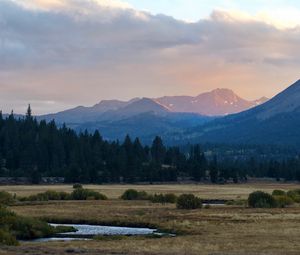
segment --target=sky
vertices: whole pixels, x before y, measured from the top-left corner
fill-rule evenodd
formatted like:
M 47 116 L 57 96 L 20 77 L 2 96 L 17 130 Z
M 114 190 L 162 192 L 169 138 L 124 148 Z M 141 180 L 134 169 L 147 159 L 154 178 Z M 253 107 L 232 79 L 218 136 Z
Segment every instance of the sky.
M 300 1 L 284 0 L 244 0 L 240 1 L 228 0 L 88 0 L 0 0 L 0 108 L 5 112 L 24 113 L 29 102 L 32 106 L 34 114 L 56 112 L 79 105 L 90 106 L 104 99 L 116 99 L 127 100 L 134 97 L 157 97 L 167 95 L 195 95 L 218 88 L 228 88 L 247 99 L 256 99 L 263 96 L 272 97 L 300 78 Z

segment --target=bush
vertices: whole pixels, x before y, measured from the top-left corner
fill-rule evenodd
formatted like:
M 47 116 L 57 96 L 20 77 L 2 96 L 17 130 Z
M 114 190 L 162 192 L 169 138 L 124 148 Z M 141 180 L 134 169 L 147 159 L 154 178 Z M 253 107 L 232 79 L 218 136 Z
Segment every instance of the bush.
M 183 194 L 178 197 L 176 205 L 178 209 L 197 209 L 202 207 L 202 201 L 201 199 L 197 197 L 192 194 Z
M 60 200 L 71 200 L 71 195 L 69 193 L 65 192 L 59 192 L 60 198 Z
M 267 193 L 261 191 L 257 191 L 252 193 L 251 193 L 248 198 L 248 205 L 253 208 L 274 208 L 277 206 L 275 198 L 271 195 Z
M 146 193 L 148 192 L 142 191 L 138 191 L 134 189 L 129 189 L 127 190 L 122 194 L 121 199 L 126 200 L 149 200 L 151 197 Z
M 46 191 L 44 194 L 48 201 L 49 200 L 61 200 L 61 197 L 59 192 L 53 191 Z
M 9 193 L 5 191 L 0 191 L 0 205 L 9 205 L 13 203 L 14 201 L 14 200 L 13 196 Z
M 73 185 L 73 189 L 77 189 L 82 188 L 84 187 L 79 183 L 77 183 Z
M 166 203 L 176 203 L 178 198 L 177 197 L 175 194 L 169 193 L 167 194 L 165 194 L 165 199 Z
M 150 195 L 148 195 L 148 193 L 144 191 L 139 191 L 138 194 L 138 200 L 149 200 L 150 199 Z
M 56 233 L 56 228 L 52 227 L 47 223 L 42 221 L 26 217 L 17 216 L 14 212 L 2 207 L 0 210 L 0 243 L 8 245 L 17 245 L 17 239 L 22 239 L 24 240 L 37 238 L 50 236 Z
M 161 204 L 170 203 L 176 203 L 177 199 L 177 196 L 174 194 L 156 194 L 150 198 L 151 202 L 156 203 L 163 203 Z
M 300 189 L 295 189 L 297 190 L 291 190 L 287 192 L 287 196 L 291 198 L 294 202 L 299 203 L 300 203 Z
M 42 221 L 30 218 L 25 217 L 15 216 L 10 222 L 11 228 L 14 234 L 17 238 L 17 239 L 28 240 L 38 238 L 47 237 L 53 235 L 55 232 L 55 228 L 54 228 L 47 223 Z
M 62 200 L 106 200 L 107 198 L 106 196 L 98 192 L 91 190 L 79 188 L 77 188 L 70 194 L 65 192 L 47 191 L 43 193 L 40 193 L 36 195 L 32 195 L 28 197 L 19 198 L 20 201 L 41 201 Z
M 282 195 L 280 196 L 274 196 L 274 197 L 276 201 L 277 207 L 284 208 L 284 207 L 292 205 L 294 202 L 292 198 L 286 195 Z
M 70 194 L 69 194 L 65 192 L 47 191 L 43 193 L 39 193 L 35 195 L 32 195 L 28 197 L 19 198 L 20 201 L 41 201 L 58 200 L 70 200 L 71 198 Z
M 286 192 L 282 190 L 274 190 L 272 193 L 273 196 L 285 196 L 286 194 Z
M 79 189 L 75 189 L 71 194 L 71 199 L 76 200 L 107 200 L 107 197 L 105 195 L 95 191 L 87 189 L 77 188 Z
M 18 243 L 16 239 L 9 231 L 4 229 L 0 229 L 0 246 L 1 244 L 3 245 L 7 245 L 11 246 L 13 245 L 17 245 Z
M 17 239 L 26 240 L 48 237 L 54 236 L 55 234 L 67 232 L 75 232 L 76 230 L 72 227 L 67 227 L 63 226 L 53 227 L 46 222 L 39 220 L 27 217 L 18 216 L 13 212 L 3 207 L 0 207 L 0 244 L 9 245 L 18 245 Z

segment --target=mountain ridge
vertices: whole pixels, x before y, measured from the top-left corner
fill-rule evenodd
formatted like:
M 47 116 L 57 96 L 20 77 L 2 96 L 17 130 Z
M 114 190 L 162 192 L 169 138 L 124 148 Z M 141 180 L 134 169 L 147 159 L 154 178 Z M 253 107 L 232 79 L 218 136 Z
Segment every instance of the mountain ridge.
M 231 89 L 219 89 L 221 88 L 200 94 L 195 97 L 189 96 L 168 96 L 157 98 L 134 98 L 128 101 L 114 100 L 103 100 L 96 104 L 90 107 L 80 106 L 53 114 L 40 115 L 39 118 L 44 118 L 48 120 L 53 119 L 57 120 L 59 122 L 80 122 L 96 120 L 100 118 L 108 119 L 110 115 L 119 116 L 123 115 L 126 117 L 132 113 L 140 113 L 149 111 L 153 111 L 161 114 L 165 112 L 193 113 L 205 116 L 220 116 L 227 115 L 243 111 L 249 109 L 267 101 L 268 99 L 264 97 L 257 100 L 251 101 L 246 100 L 238 96 Z M 130 113 L 125 115 L 126 110 Z M 144 105 L 148 103 L 148 107 Z
M 197 127 L 186 130 L 178 140 L 193 142 L 232 143 L 259 144 L 286 144 L 295 145 L 300 143 L 300 129 L 296 128 L 300 125 L 300 79 L 283 91 L 265 103 L 263 104 L 248 110 L 221 118 Z
M 242 98 L 229 89 L 222 88 L 218 88 L 209 92 L 205 92 L 198 95 L 194 97 L 190 96 L 167 96 L 155 99 L 159 102 L 168 107 L 175 112 L 189 112 L 198 113 L 202 115 L 213 116 L 220 116 L 227 115 L 243 111 L 249 109 L 267 101 L 268 99 L 265 97 L 252 101 L 247 100 Z

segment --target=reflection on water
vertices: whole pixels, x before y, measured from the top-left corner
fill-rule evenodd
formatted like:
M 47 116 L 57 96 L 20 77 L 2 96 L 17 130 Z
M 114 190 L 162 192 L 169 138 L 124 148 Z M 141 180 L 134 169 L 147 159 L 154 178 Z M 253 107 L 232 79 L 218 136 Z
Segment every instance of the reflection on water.
M 38 242 L 59 241 L 66 241 L 87 240 L 91 240 L 95 236 L 99 235 L 106 236 L 119 236 L 124 235 L 122 236 L 144 235 L 159 234 L 156 229 L 142 228 L 117 227 L 105 226 L 90 225 L 74 224 L 49 224 L 55 227 L 60 226 L 64 226 L 73 227 L 78 231 L 74 232 L 71 232 L 59 234 L 55 237 L 47 238 L 42 238 L 34 240 L 34 242 Z

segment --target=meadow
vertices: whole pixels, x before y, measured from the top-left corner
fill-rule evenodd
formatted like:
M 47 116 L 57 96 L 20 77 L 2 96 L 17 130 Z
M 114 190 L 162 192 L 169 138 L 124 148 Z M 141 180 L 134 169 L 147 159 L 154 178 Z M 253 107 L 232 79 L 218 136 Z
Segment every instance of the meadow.
M 148 201 L 123 201 L 118 198 L 125 189 L 134 188 L 152 193 L 192 193 L 206 199 L 242 199 L 247 198 L 248 194 L 254 190 L 263 190 L 269 192 L 275 189 L 281 189 L 288 190 L 300 187 L 296 184 L 266 183 L 255 183 L 251 184 L 229 185 L 90 185 L 84 186 L 104 193 L 109 199 L 105 201 L 57 201 L 22 203 L 11 207 L 11 209 L 20 215 L 44 219 L 49 221 L 131 226 L 149 226 L 158 228 L 169 232 L 176 233 L 176 237 L 164 237 L 160 238 L 146 237 L 125 237 L 116 239 L 106 238 L 90 241 L 60 242 L 41 243 L 23 242 L 18 247 L 0 247 L 0 255 L 31 254 L 150 254 L 171 254 L 175 255 L 188 254 L 230 254 L 235 255 L 270 254 L 298 255 L 300 250 L 300 207 L 296 205 L 286 208 L 260 209 L 253 209 L 242 206 L 213 206 L 196 210 L 179 210 L 172 204 L 154 204 Z M 73 186 L 65 185 L 58 185 L 54 186 L 9 186 L 0 188 L 22 196 L 42 192 L 50 189 L 60 191 L 71 191 Z
M 177 195 L 184 193 L 190 193 L 198 196 L 204 199 L 246 199 L 251 192 L 259 190 L 271 193 L 273 190 L 278 189 L 285 190 L 298 189 L 300 185 L 296 183 L 285 183 L 263 182 L 256 182 L 252 183 L 219 185 L 203 184 L 173 184 L 151 185 L 84 185 L 85 188 L 101 192 L 111 199 L 117 199 L 122 195 L 125 190 L 130 189 L 143 190 L 150 194 L 159 193 L 173 193 Z M 74 189 L 72 185 L 11 185 L 9 186 L 0 186 L 0 191 L 2 190 L 7 191 L 18 196 L 28 196 L 43 192 L 48 190 L 70 192 Z

